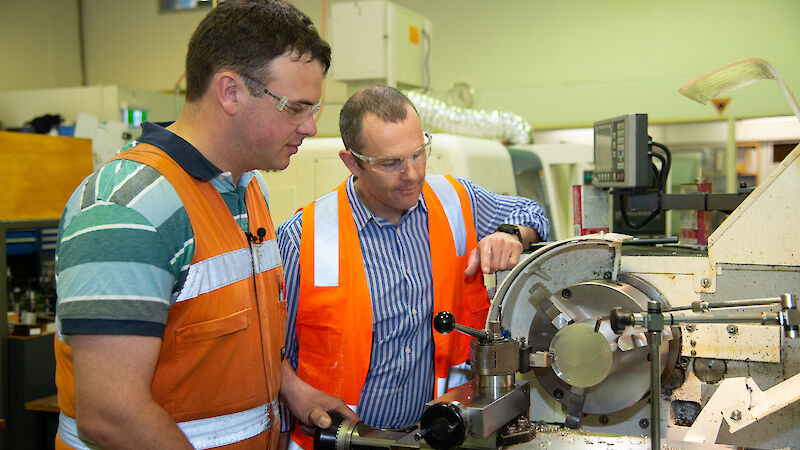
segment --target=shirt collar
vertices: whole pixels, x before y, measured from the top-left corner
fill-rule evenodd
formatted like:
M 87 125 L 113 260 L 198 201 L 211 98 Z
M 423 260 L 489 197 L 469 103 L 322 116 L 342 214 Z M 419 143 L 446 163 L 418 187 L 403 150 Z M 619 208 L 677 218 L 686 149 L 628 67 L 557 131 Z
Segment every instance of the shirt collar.
M 180 165 L 183 170 L 194 177 L 202 181 L 208 181 L 223 172 L 213 164 L 198 150 L 187 141 L 165 128 L 173 122 L 154 123 L 152 122 L 146 122 L 142 124 L 142 133 L 141 137 L 137 139 L 138 142 L 150 144 L 159 148 L 165 152 L 171 158 Z
M 349 203 L 353 212 L 353 216 L 356 227 L 359 232 L 365 227 L 370 220 L 374 221 L 380 227 L 391 225 L 391 223 L 379 217 L 373 215 L 363 203 L 357 194 L 354 184 L 355 177 L 351 175 L 346 181 L 345 188 Z M 400 223 L 404 221 L 407 216 L 418 210 L 423 213 L 427 213 L 427 207 L 422 194 L 420 194 L 418 203 L 408 210 L 403 216 Z

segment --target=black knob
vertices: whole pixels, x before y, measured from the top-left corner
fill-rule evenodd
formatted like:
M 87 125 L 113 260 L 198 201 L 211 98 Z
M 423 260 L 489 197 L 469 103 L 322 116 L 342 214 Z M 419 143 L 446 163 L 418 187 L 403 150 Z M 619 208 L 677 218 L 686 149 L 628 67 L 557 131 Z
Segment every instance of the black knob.
M 622 334 L 626 327 L 632 325 L 632 319 L 630 314 L 626 313 L 619 307 L 616 307 L 612 309 L 609 317 L 610 321 L 610 326 L 612 330 L 617 334 Z
M 335 450 L 337 447 L 337 433 L 344 420 L 344 416 L 334 410 L 332 410 L 327 412 L 331 418 L 331 424 L 329 428 L 325 429 L 319 428 L 315 428 L 314 437 L 314 450 Z
M 453 314 L 447 311 L 443 311 L 435 315 L 433 322 L 433 326 L 436 331 L 442 334 L 447 334 L 452 331 L 455 327 L 456 323 Z

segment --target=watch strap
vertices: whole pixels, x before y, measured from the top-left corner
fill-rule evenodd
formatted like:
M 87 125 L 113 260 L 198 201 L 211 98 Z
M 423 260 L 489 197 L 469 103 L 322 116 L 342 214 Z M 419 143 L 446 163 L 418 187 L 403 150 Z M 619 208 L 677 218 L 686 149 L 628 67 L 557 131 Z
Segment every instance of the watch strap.
M 496 230 L 496 232 L 501 232 L 513 235 L 519 239 L 520 243 L 524 244 L 518 225 L 506 224 L 500 224 Z

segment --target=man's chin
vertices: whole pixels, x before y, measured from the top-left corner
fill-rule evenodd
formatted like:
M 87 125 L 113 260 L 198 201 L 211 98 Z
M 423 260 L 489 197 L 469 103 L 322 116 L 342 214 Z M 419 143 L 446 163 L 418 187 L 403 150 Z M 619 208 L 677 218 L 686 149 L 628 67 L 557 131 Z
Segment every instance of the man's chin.
M 420 192 L 416 191 L 415 193 L 407 193 L 409 194 L 403 193 L 401 196 L 399 203 L 405 205 L 403 209 L 408 209 L 412 207 L 417 204 L 419 200 Z
M 263 170 L 274 170 L 278 171 L 285 170 L 289 166 L 290 162 L 289 156 L 287 158 L 280 160 L 275 161 L 275 160 L 268 162 L 268 167 L 264 167 Z

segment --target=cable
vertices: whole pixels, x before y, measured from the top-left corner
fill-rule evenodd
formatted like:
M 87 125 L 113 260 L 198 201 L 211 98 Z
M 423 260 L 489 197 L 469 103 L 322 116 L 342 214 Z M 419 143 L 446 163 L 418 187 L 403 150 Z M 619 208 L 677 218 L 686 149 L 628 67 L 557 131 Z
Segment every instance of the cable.
M 667 164 L 665 157 L 657 153 L 649 152 L 648 154 L 651 158 L 655 157 L 661 161 L 661 169 L 657 169 L 651 160 L 651 167 L 652 167 L 657 179 L 657 189 L 661 192 L 665 192 L 666 182 L 666 176 L 667 172 L 666 168 Z
M 662 172 L 664 172 L 664 180 L 662 190 L 666 188 L 666 180 L 669 173 L 671 169 L 671 153 L 667 146 L 658 142 L 654 141 L 648 135 L 648 144 L 651 148 L 656 147 L 663 151 L 666 159 L 666 162 L 665 166 L 662 166 Z
M 656 217 L 661 211 L 660 207 L 652 211 L 651 214 L 640 223 L 638 224 L 633 224 L 630 220 L 627 214 L 627 202 L 626 195 L 622 194 L 620 197 L 620 210 L 623 221 L 628 227 L 634 230 L 640 230 Z
M 654 141 L 648 135 L 648 157 L 651 158 L 650 166 L 656 177 L 656 193 L 660 195 L 666 191 L 668 177 L 671 166 L 671 153 L 665 145 Z M 624 194 L 620 194 L 620 212 L 625 225 L 634 230 L 639 230 L 643 228 L 653 220 L 662 210 L 660 204 L 641 222 L 637 224 L 632 223 L 628 217 L 627 204 L 627 196 Z M 658 159 L 661 163 L 661 167 L 659 170 L 652 161 L 652 158 Z M 652 151 L 653 146 L 658 148 L 665 154 L 663 155 Z
M 430 37 L 424 27 L 421 32 L 423 39 L 424 46 L 423 55 L 423 93 L 428 94 L 430 87 L 430 58 L 431 44 Z

